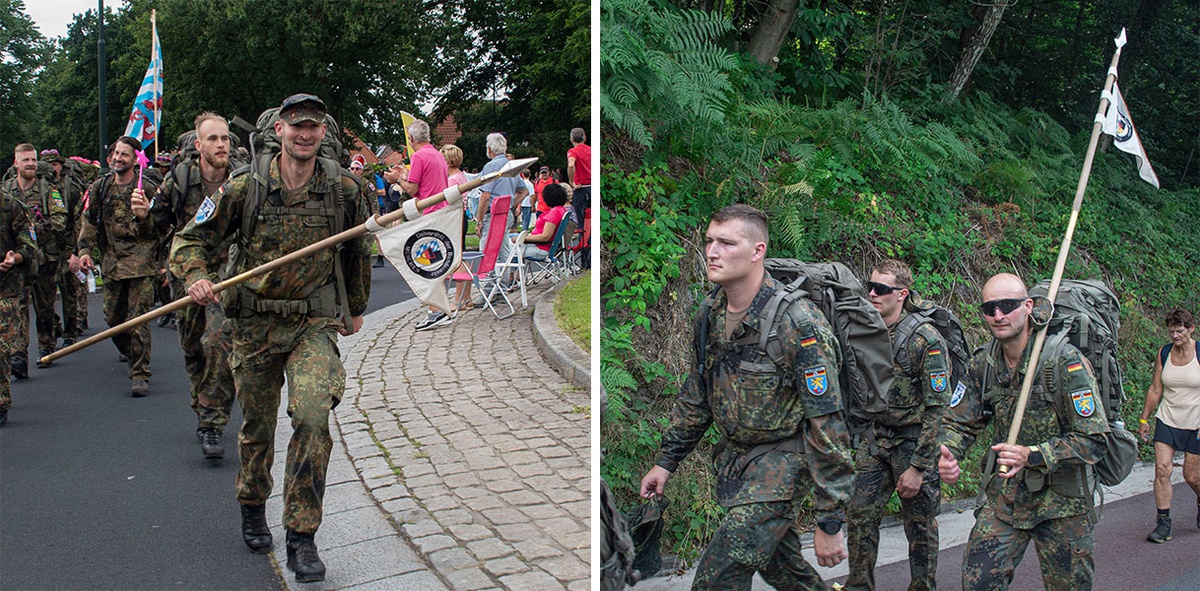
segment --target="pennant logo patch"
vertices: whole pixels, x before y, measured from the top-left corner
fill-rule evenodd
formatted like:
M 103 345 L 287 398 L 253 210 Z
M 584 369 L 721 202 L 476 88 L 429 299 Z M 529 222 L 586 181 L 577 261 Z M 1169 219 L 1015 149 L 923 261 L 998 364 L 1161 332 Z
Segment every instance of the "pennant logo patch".
M 37 234 L 35 229 L 32 223 L 29 227 L 29 234 L 31 238 L 34 242 L 37 242 Z
M 212 216 L 215 211 L 216 205 L 211 197 L 206 197 L 197 210 L 194 219 L 194 223 L 198 225 L 203 224 L 211 219 Z
M 1089 417 L 1094 414 L 1096 408 L 1094 395 L 1091 389 L 1077 391 L 1072 393 L 1071 396 L 1077 414 L 1083 417 Z
M 455 257 L 455 248 L 453 242 L 448 235 L 437 229 L 424 229 L 415 233 L 406 241 L 403 251 L 404 262 L 411 271 L 424 279 L 431 280 L 439 279 L 447 273 Z
M 950 406 L 953 407 L 957 406 L 962 400 L 964 396 L 965 392 L 965 385 L 961 382 L 956 385 L 950 400 Z
M 931 388 L 935 392 L 940 393 L 945 391 L 947 387 L 947 376 L 945 371 L 938 371 L 934 372 L 930 372 L 929 376 Z
M 806 387 L 810 393 L 816 396 L 822 396 L 827 390 L 827 380 L 826 367 L 823 365 L 817 367 L 805 370 Z
M 53 202 L 61 208 L 66 209 L 64 202 L 59 191 L 55 190 L 52 190 L 51 195 Z

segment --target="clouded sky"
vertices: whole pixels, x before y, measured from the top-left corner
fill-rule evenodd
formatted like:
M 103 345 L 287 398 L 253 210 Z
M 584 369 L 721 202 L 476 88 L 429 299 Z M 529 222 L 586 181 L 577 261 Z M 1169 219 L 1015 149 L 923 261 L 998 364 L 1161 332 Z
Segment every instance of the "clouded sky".
M 42 34 L 48 38 L 66 36 L 68 25 L 73 21 L 76 14 L 83 13 L 90 9 L 95 11 L 99 5 L 99 0 L 25 0 L 25 11 L 33 20 Z M 105 0 L 105 7 L 114 10 L 121 8 L 124 4 L 124 0 Z

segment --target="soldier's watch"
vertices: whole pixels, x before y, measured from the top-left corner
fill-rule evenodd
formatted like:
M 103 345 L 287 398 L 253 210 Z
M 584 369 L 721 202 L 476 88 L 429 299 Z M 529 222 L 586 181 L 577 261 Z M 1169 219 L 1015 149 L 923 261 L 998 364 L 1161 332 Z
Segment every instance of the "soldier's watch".
M 1030 451 L 1028 459 L 1028 465 L 1036 467 L 1041 467 L 1045 465 L 1044 455 L 1037 445 L 1030 447 Z
M 827 535 L 835 535 L 843 528 L 843 519 L 836 517 L 830 517 L 817 522 L 818 527 Z

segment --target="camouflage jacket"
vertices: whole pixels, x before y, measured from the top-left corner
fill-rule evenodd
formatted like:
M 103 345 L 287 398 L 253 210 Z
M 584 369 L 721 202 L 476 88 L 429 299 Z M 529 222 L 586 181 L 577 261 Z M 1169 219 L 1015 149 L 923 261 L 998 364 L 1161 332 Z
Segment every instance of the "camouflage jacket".
M 174 232 L 179 233 L 193 218 L 206 197 L 199 161 L 194 159 L 189 165 L 187 187 L 182 187 L 183 195 L 182 203 L 178 202 L 176 193 L 178 180 L 172 172 L 166 176 L 156 198 L 155 207 L 163 209 L 164 214 L 169 220 Z M 228 257 L 228 246 L 234 242 L 233 237 L 218 245 L 210 254 L 210 265 L 223 264 Z
M 1048 368 L 1064 376 L 1056 391 L 1047 391 L 1041 378 L 1035 378 L 1016 444 L 1040 447 L 1046 464 L 1037 468 L 1027 466 L 1012 479 L 984 475 L 987 503 L 995 506 L 996 514 L 1002 521 L 1024 529 L 1031 528 L 1045 520 L 1089 514 L 1093 500 L 1090 493 L 1082 497 L 1057 485 L 1080 476 L 1086 464 L 1095 464 L 1106 452 L 1105 435 L 1109 430 L 1092 367 L 1076 348 L 1066 344 L 1057 358 L 1046 358 L 1053 353 L 1044 350 L 1037 371 L 1044 372 Z M 992 444 L 1005 442 L 1008 435 L 1033 341 L 1032 334 L 1021 361 L 1015 369 L 1009 369 L 998 344 L 976 351 L 968 368 L 967 384 L 963 395 L 952 397 L 942 428 L 941 440 L 959 459 L 989 423 L 995 423 Z
M 254 174 L 247 169 L 239 170 L 215 193 L 203 202 L 197 214 L 176 236 L 170 259 L 170 271 L 189 286 L 199 279 L 216 280 L 215 269 L 210 269 L 208 253 L 241 230 L 243 210 L 252 189 Z M 331 236 L 328 218 L 322 215 L 301 215 L 265 212 L 260 215 L 247 244 L 239 272 L 246 271 Z M 358 197 L 344 202 L 345 229 L 363 224 L 371 209 L 356 181 L 343 175 L 340 179 L 327 179 L 320 162 L 306 187 L 290 193 L 284 190 L 276 157 L 270 164 L 267 190 L 262 197 L 262 205 L 274 208 L 323 209 L 325 192 L 336 189 Z M 243 285 L 260 298 L 272 300 L 302 300 L 335 281 L 333 258 L 339 250 L 330 248 L 287 266 L 247 280 Z M 343 243 L 343 271 L 345 276 L 349 313 L 359 317 L 366 309 L 370 286 L 372 238 L 365 235 Z
M 100 207 L 98 220 L 92 220 L 91 211 L 84 211 L 78 249 L 81 254 L 98 248 L 100 252 L 100 263 L 105 277 L 120 280 L 157 275 L 159 268 L 157 250 L 169 229 L 167 221 L 160 215 L 154 213 L 158 208 L 153 208 L 150 215 L 140 221 L 134 214 L 130 205 L 133 190 L 136 186 L 136 179 L 128 184 L 118 184 L 115 179 L 107 183 L 102 175 L 88 189 L 88 202 L 101 199 L 99 203 L 89 203 L 89 209 Z M 148 199 L 155 195 L 157 187 L 148 177 L 143 182 L 143 189 Z M 108 184 L 106 195 L 99 195 L 101 184 Z
M 937 440 L 943 417 L 949 398 L 950 359 L 941 335 L 928 322 L 918 326 L 908 341 L 908 347 L 911 370 L 906 376 L 899 363 L 895 363 L 895 377 L 889 390 L 888 411 L 877 427 L 877 443 L 880 448 L 892 449 L 908 438 L 918 441 L 909 463 L 923 471 L 935 467 L 939 451 Z M 896 339 L 895 328 L 900 325 L 899 321 L 888 329 L 894 346 Z M 909 314 L 903 311 L 900 320 Z
M 714 459 L 717 472 L 718 502 L 726 507 L 750 503 L 799 499 L 813 491 L 818 519 L 843 510 L 849 499 L 853 480 L 849 435 L 842 412 L 843 404 L 837 378 L 841 360 L 835 336 L 822 314 L 807 299 L 799 299 L 783 313 L 777 324 L 781 364 L 777 364 L 757 348 L 763 311 L 776 289 L 777 283 L 767 275 L 744 320 L 733 331 L 732 339 L 725 338 L 726 295 L 720 290 L 709 313 L 705 351 L 694 357 L 692 369 L 674 408 L 669 428 L 664 435 L 657 465 L 673 472 L 714 422 L 726 443 Z M 704 319 L 697 315 L 694 334 L 698 344 Z
M 18 298 L 23 289 L 25 273 L 24 265 L 38 256 L 39 250 L 34 236 L 36 232 L 33 228 L 26 207 L 19 201 L 0 190 L 0 257 L 6 256 L 7 252 L 12 251 L 21 255 L 25 262 L 20 265 L 16 265 L 4 272 L 0 272 L 0 298 Z
M 67 214 L 67 221 L 66 242 L 62 252 L 64 258 L 77 252 L 78 238 L 82 228 L 83 194 L 86 187 L 81 179 L 64 166 L 61 176 L 56 182 L 60 188 Z
M 15 177 L 4 182 L 3 190 L 26 206 L 30 220 L 37 236 L 38 247 L 47 262 L 56 262 L 71 242 L 67 236 L 68 213 L 58 186 L 43 178 L 36 178 L 31 188 L 27 191 L 21 189 Z

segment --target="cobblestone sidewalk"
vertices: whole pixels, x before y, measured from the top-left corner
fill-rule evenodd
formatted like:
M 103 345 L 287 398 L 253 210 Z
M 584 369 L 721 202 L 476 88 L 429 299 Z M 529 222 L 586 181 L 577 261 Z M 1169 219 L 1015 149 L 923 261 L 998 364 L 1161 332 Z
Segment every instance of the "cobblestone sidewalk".
M 401 304 L 378 316 L 343 350 L 348 378 L 344 399 L 334 413 L 355 470 L 395 527 L 451 589 L 585 590 L 590 588 L 590 395 L 570 384 L 543 359 L 534 345 L 531 303 L 547 289 L 539 285 L 530 291 L 531 308 L 502 321 L 481 308 L 461 314 L 451 325 L 416 333 L 413 325 L 427 313 L 423 307 Z

